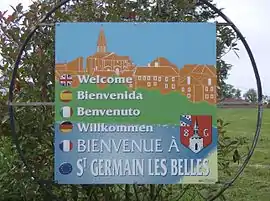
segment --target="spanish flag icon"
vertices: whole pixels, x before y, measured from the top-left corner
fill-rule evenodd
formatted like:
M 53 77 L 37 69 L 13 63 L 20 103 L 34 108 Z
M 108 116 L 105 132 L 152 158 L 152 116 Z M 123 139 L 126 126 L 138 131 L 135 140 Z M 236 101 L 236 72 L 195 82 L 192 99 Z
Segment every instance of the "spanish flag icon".
M 63 90 L 60 94 L 60 100 L 64 102 L 68 102 L 72 100 L 72 92 L 67 90 Z
M 63 122 L 61 123 L 59 128 L 61 132 L 67 133 L 72 131 L 73 127 L 72 123 L 68 121 Z

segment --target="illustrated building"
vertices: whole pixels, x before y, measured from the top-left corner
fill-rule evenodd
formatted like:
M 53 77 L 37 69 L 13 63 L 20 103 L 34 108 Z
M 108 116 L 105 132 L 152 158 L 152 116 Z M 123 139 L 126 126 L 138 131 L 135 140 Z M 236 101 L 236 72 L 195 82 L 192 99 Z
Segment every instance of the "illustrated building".
M 199 137 L 199 129 L 198 124 L 196 119 L 195 122 L 193 130 L 193 136 L 190 137 L 189 148 L 195 153 L 196 153 L 200 152 L 203 148 L 203 139 L 200 135 Z
M 83 68 L 83 57 L 79 57 L 72 61 L 71 62 L 63 63 L 56 64 L 56 76 L 57 76 L 61 77 L 59 76 L 64 73 L 75 74 L 84 74 L 85 72 Z
M 107 49 L 107 44 L 104 31 L 102 28 L 101 30 L 98 37 L 97 46 L 97 51 L 96 53 L 92 55 L 87 57 L 86 64 L 86 72 L 89 74 L 93 74 L 95 71 L 95 75 L 98 75 L 99 73 L 103 74 L 102 71 L 110 71 L 117 75 L 120 75 L 120 72 L 125 71 L 133 71 L 135 67 L 129 57 L 130 56 L 120 56 L 113 52 L 108 52 Z
M 205 100 L 210 103 L 216 103 L 216 84 L 217 86 L 216 70 L 215 68 L 207 65 L 185 65 L 180 71 L 181 76 L 179 85 L 181 93 L 194 102 L 197 102 Z
M 179 75 L 178 68 L 171 63 L 166 59 L 162 57 L 159 57 L 147 66 L 145 67 L 137 67 L 135 71 L 134 76 L 136 84 L 136 88 L 138 88 L 157 89 L 163 93 L 167 93 L 172 91 L 176 91 L 178 90 L 179 82 Z
M 158 90 L 162 93 L 169 93 L 173 91 L 178 92 L 187 97 L 191 102 L 198 102 L 205 101 L 211 104 L 216 104 L 216 88 L 217 82 L 216 69 L 214 65 L 189 64 L 185 65 L 180 69 L 164 57 L 159 57 L 144 66 L 137 66 L 133 64 L 129 56 L 121 56 L 113 52 L 109 52 L 103 27 L 101 29 L 97 40 L 96 49 L 96 53 L 87 57 L 86 60 L 86 68 L 84 71 L 84 65 L 82 56 L 70 62 L 56 64 L 56 79 L 59 79 L 59 76 L 64 73 L 75 74 L 87 74 L 93 76 L 112 77 L 110 76 L 133 77 L 133 82 L 126 87 L 131 90 L 142 88 L 150 90 Z M 102 88 L 106 87 L 106 83 L 97 85 Z M 78 85 L 78 81 L 73 81 L 74 85 Z

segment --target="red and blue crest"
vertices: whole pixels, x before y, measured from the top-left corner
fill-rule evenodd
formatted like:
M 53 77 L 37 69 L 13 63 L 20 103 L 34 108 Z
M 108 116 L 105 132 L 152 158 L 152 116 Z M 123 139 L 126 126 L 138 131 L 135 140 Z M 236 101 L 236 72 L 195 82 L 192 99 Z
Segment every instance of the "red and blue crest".
M 197 153 L 197 152 L 193 150 L 191 146 L 193 146 L 193 142 L 195 142 L 196 147 L 197 146 L 196 141 L 197 140 L 199 145 L 201 142 L 201 147 L 204 148 L 208 146 L 212 143 L 212 116 L 204 115 L 181 115 L 180 120 L 180 138 L 181 144 L 182 144 L 186 147 Z

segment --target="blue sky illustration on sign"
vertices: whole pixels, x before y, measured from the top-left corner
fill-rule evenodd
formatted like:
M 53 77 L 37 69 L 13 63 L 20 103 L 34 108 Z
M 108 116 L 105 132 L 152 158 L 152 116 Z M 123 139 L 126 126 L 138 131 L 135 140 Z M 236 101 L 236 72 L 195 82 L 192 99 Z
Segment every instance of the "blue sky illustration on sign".
M 210 49 L 207 47 L 216 45 L 215 34 L 216 25 L 212 23 L 183 23 L 167 23 L 162 26 L 158 23 L 149 24 L 141 23 L 136 24 L 132 23 L 104 23 L 103 27 L 107 41 L 108 51 L 113 52 L 119 55 L 126 55 L 131 57 L 133 62 L 137 65 L 141 65 L 145 66 L 155 58 L 161 56 L 166 58 L 171 62 L 181 68 L 186 64 L 204 64 L 215 65 L 216 61 L 214 55 L 216 55 L 215 49 Z M 100 24 L 96 23 L 87 23 L 87 27 L 84 23 L 62 23 L 58 28 L 56 38 L 62 38 L 56 41 L 56 63 L 65 63 L 73 60 L 81 56 L 86 57 L 95 53 L 96 49 L 97 37 L 101 28 Z M 75 27 L 71 33 L 70 29 L 73 25 Z M 160 30 L 161 26 L 165 29 Z

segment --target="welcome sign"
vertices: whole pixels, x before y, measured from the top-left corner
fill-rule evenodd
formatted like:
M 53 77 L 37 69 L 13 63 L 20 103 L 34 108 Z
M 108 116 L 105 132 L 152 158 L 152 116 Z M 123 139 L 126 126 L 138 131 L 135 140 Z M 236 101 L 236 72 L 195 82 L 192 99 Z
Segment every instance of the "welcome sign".
M 55 106 L 55 179 L 58 184 L 165 184 L 190 183 L 215 183 L 217 179 L 217 143 L 216 110 L 216 25 L 211 23 L 64 23 L 58 23 L 56 27 Z

